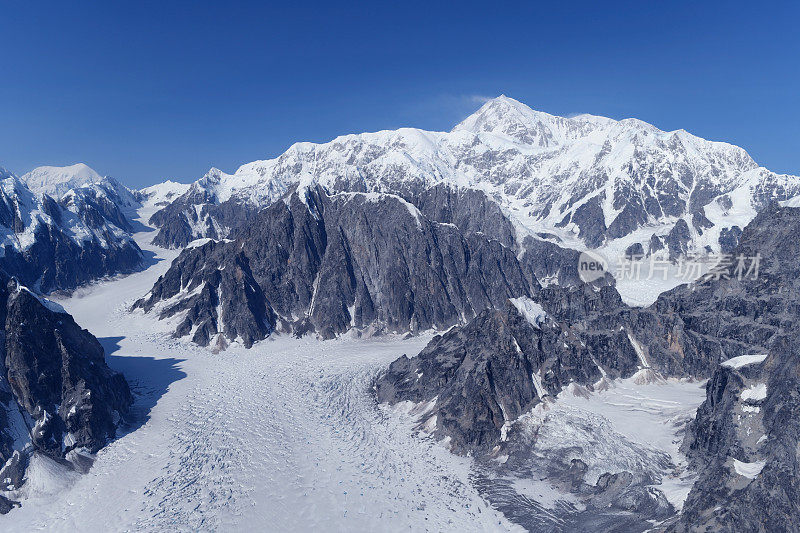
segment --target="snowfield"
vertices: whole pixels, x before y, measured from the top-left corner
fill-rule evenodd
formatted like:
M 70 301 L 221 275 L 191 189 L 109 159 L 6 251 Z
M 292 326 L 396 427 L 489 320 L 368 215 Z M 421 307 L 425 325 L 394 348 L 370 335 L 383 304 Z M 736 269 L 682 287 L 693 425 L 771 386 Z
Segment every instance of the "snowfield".
M 473 460 L 452 455 L 443 444 L 414 431 L 414 417 L 376 405 L 370 389 L 377 374 L 401 354 L 416 355 L 431 337 L 365 339 L 343 338 L 331 341 L 279 337 L 260 342 L 249 350 L 235 344 L 219 354 L 169 337 L 170 323 L 127 308 L 150 289 L 158 276 L 164 273 L 177 253 L 149 245 L 153 231 L 136 234 L 138 245 L 152 256 L 152 264 L 146 271 L 87 287 L 58 302 L 105 345 L 109 366 L 124 373 L 135 395 L 134 420 L 126 432 L 99 452 L 89 473 L 80 476 L 47 459 L 38 458 L 29 469 L 29 479 L 19 496 L 23 506 L 0 518 L 4 531 L 173 531 L 222 530 L 429 531 L 516 530 L 521 529 L 487 502 L 485 490 L 477 485 Z M 627 382 L 589 399 L 560 395 L 565 409 L 603 418 L 629 439 L 660 449 L 678 463 L 676 418 L 686 417 L 703 399 L 698 384 L 637 385 Z M 688 491 L 685 478 L 665 481 L 662 487 L 678 507 Z M 517 481 L 525 493 L 534 494 L 539 487 L 534 479 Z M 542 505 L 563 496 L 540 491 Z M 154 208 L 139 213 L 143 224 Z M 675 394 L 685 394 L 677 401 L 668 398 Z

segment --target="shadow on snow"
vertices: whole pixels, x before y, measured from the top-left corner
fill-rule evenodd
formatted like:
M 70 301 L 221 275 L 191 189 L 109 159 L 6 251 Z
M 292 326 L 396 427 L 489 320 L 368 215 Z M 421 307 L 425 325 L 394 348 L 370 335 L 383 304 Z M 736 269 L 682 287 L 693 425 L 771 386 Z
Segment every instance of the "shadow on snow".
M 184 359 L 168 358 L 157 358 L 150 356 L 124 356 L 114 355 L 120 348 L 120 341 L 126 337 L 117 336 L 97 338 L 105 350 L 107 364 L 113 369 L 123 373 L 130 387 L 134 398 L 134 402 L 125 428 L 126 432 L 134 431 L 147 422 L 151 410 L 168 390 L 171 384 L 186 377 L 186 373 L 179 369 L 179 365 Z

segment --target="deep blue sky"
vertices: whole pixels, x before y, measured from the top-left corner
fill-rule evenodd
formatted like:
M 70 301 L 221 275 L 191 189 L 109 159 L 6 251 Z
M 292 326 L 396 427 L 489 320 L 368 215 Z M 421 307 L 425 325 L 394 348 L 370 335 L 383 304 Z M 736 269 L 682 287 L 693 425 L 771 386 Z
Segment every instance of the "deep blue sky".
M 667 130 L 683 128 L 706 138 L 741 144 L 761 164 L 776 171 L 800 174 L 800 8 L 797 3 L 632 2 L 510 3 L 442 3 L 431 1 L 349 6 L 335 2 L 270 5 L 217 2 L 109 2 L 105 3 L 5 1 L 0 9 L 0 164 L 20 174 L 38 165 L 82 162 L 137 187 L 170 178 L 188 182 L 199 177 L 212 165 L 230 172 L 244 162 L 276 156 L 297 140 L 326 141 L 339 134 L 411 126 L 445 131 L 478 107 L 482 98 L 504 93 L 540 110 L 563 115 L 585 112 L 619 118 L 634 116 Z

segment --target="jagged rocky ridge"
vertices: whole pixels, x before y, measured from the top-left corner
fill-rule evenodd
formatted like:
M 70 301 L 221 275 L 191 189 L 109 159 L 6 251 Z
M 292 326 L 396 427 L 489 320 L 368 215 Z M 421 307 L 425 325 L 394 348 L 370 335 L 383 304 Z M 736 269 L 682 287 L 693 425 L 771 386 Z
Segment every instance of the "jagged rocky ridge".
M 799 254 L 800 209 L 773 205 L 759 215 L 744 231 L 736 253 L 748 256 L 760 254 L 762 258 L 757 277 L 738 279 L 736 263 L 724 269 L 724 276 L 698 284 L 693 291 L 673 291 L 662 296 L 658 303 L 663 307 L 680 310 L 689 316 L 695 329 L 705 335 L 723 337 L 744 347 L 744 355 L 729 359 L 715 369 L 707 386 L 707 398 L 687 432 L 683 448 L 700 473 L 677 522 L 669 527 L 673 531 L 722 530 L 800 531 L 800 466 L 796 452 L 800 439 L 800 384 L 799 373 L 800 327 Z
M 486 310 L 469 323 L 435 337 L 419 355 L 411 359 L 404 356 L 395 361 L 376 383 L 377 400 L 394 404 L 404 400 L 416 403 L 434 402 L 429 415 L 435 422 L 434 433 L 441 437 L 449 437 L 454 450 L 462 452 L 486 452 L 501 441 L 503 426 L 573 383 L 592 389 L 605 386 L 609 380 L 634 376 L 645 381 L 664 376 L 705 377 L 716 362 L 717 350 L 708 353 L 702 350 L 703 344 L 690 333 L 677 315 L 663 315 L 648 309 L 631 308 L 624 304 L 613 286 L 597 288 L 588 285 L 570 287 L 551 286 L 539 292 L 533 299 L 515 299 L 503 308 Z M 534 319 L 529 309 L 536 310 Z
M 631 377 L 640 382 L 659 380 L 668 375 L 689 375 L 711 365 L 681 331 L 680 321 L 645 310 L 626 307 L 613 287 L 581 285 L 568 288 L 553 285 L 541 291 L 534 301 L 524 297 L 511 300 L 504 309 L 487 309 L 466 325 L 435 337 L 416 358 L 400 357 L 374 383 L 378 402 L 392 404 L 410 402 L 423 430 L 446 442 L 453 452 L 471 455 L 491 473 L 485 484 L 490 495 L 497 491 L 497 475 L 506 474 L 522 479 L 531 478 L 548 483 L 581 502 L 582 509 L 540 510 L 541 518 L 534 512 L 513 520 L 534 529 L 571 530 L 621 530 L 642 531 L 650 525 L 645 520 L 663 520 L 674 514 L 674 509 L 659 491 L 649 488 L 672 463 L 668 456 L 637 448 L 630 455 L 648 457 L 651 468 L 602 472 L 596 479 L 589 478 L 591 447 L 605 439 L 614 440 L 604 445 L 621 455 L 631 443 L 610 434 L 602 422 L 575 416 L 551 421 L 545 417 L 536 425 L 527 419 L 541 405 L 544 414 L 554 398 L 566 388 L 579 395 L 611 386 L 612 380 Z M 558 445 L 562 448 L 539 450 L 541 434 L 551 424 L 566 424 L 570 432 L 586 432 L 588 440 Z M 650 341 L 654 332 L 673 332 L 678 347 Z M 685 360 L 681 351 L 692 353 Z M 561 411 L 549 416 L 564 417 Z
M 332 192 L 389 192 L 417 204 L 415 198 L 433 186 L 444 184 L 457 188 L 479 188 L 508 213 L 514 222 L 534 232 L 552 232 L 571 247 L 587 246 L 617 255 L 638 244 L 644 253 L 655 253 L 674 258 L 686 252 L 731 249 L 737 234 L 772 198 L 784 200 L 800 194 L 800 180 L 795 176 L 779 175 L 758 166 L 743 149 L 725 143 L 705 141 L 682 130 L 667 133 L 636 119 L 615 120 L 589 115 L 564 118 L 539 112 L 503 95 L 490 101 L 449 132 L 429 132 L 410 128 L 339 137 L 326 144 L 297 143 L 276 159 L 248 163 L 229 175 L 214 168 L 150 220 L 160 228 L 156 243 L 176 248 L 200 237 L 222 238 L 243 221 L 246 212 L 269 205 L 299 186 L 318 183 Z
M 777 335 L 797 322 L 800 266 L 800 248 L 795 239 L 800 227 L 800 209 L 771 205 L 746 227 L 734 255 L 748 258 L 760 256 L 759 277 L 738 279 L 736 261 L 725 270 L 663 294 L 652 307 L 643 309 L 625 306 L 612 286 L 596 288 L 578 284 L 571 287 L 551 286 L 538 292 L 531 304 L 540 307 L 545 327 L 530 325 L 516 305 L 485 311 L 471 322 L 435 338 L 416 359 L 399 358 L 378 383 L 379 399 L 393 403 L 403 400 L 422 402 L 438 396 L 437 409 L 446 405 L 445 398 L 451 396 L 468 403 L 473 399 L 485 397 L 493 414 L 487 435 L 478 432 L 456 436 L 447 431 L 457 445 L 496 444 L 504 421 L 502 411 L 512 420 L 545 395 L 554 395 L 572 381 L 590 387 L 603 376 L 628 377 L 645 366 L 664 376 L 707 378 L 720 362 L 739 355 L 764 352 Z M 510 386 L 515 380 L 501 379 L 497 390 L 485 388 L 479 394 L 466 382 L 474 372 L 485 374 L 471 361 L 480 360 L 490 367 L 503 355 L 516 362 L 522 355 L 529 363 L 516 369 L 518 381 L 527 385 L 524 398 L 501 407 L 502 387 Z M 538 393 L 531 387 L 530 373 L 543 372 Z M 472 432 L 478 425 L 474 417 L 459 421 Z M 457 388 L 451 393 L 442 394 L 444 385 Z M 558 375 L 562 367 L 570 368 L 566 375 Z M 626 360 L 629 364 L 609 370 L 611 364 L 623 365 Z M 550 335 L 563 341 L 546 340 Z M 574 352 L 582 353 L 576 363 Z
M 666 292 L 648 309 L 627 308 L 614 294 L 614 288 L 550 287 L 538 294 L 535 301 L 516 299 L 503 309 L 487 310 L 466 325 L 436 337 L 416 358 L 401 357 L 375 382 L 377 400 L 394 404 L 405 400 L 417 405 L 426 431 L 445 438 L 456 452 L 495 456 L 513 453 L 515 421 L 568 386 L 583 386 L 589 391 L 605 386 L 608 379 L 635 376 L 640 379 L 657 379 L 661 376 L 708 377 L 707 398 L 689 428 L 683 448 L 701 474 L 681 513 L 668 527 L 682 531 L 703 529 L 759 529 L 761 524 L 785 525 L 797 530 L 797 460 L 793 451 L 798 446 L 798 395 L 796 373 L 798 297 L 800 210 L 771 204 L 746 227 L 733 254 L 744 257 L 761 257 L 758 275 L 739 278 L 736 262 L 696 283 Z M 670 515 L 658 501 L 646 497 L 636 511 L 660 520 Z M 569 477 L 568 469 L 551 475 Z M 638 491 L 642 484 L 625 485 Z
M 160 229 L 152 243 L 164 247 L 183 247 L 197 238 L 209 238 L 216 239 L 227 238 L 233 229 L 237 228 L 258 211 L 258 207 L 249 203 L 230 200 L 218 203 L 215 193 L 201 188 L 193 187 L 150 216 L 149 223 Z
M 440 329 L 468 320 L 486 308 L 501 306 L 510 297 L 533 295 L 541 289 L 536 276 L 548 276 L 566 283 L 577 278 L 577 260 L 571 262 L 574 253 L 537 239 L 526 240 L 526 249 L 518 249 L 512 224 L 478 191 L 456 191 L 443 187 L 432 188 L 416 200 L 420 208 L 395 195 L 371 193 L 328 193 L 319 186 L 296 192 L 261 212 L 231 240 L 192 243 L 174 262 L 170 269 L 134 307 L 157 312 L 162 319 L 180 315 L 176 335 L 189 335 L 199 344 L 239 340 L 248 346 L 277 329 L 300 334 L 312 331 L 327 339 L 353 328 L 367 334 L 386 332 L 416 332 L 433 328 Z
M 68 467 L 83 471 L 91 464 L 92 455 L 116 435 L 117 427 L 133 402 L 125 377 L 106 366 L 103 347 L 89 332 L 80 328 L 69 315 L 59 306 L 36 295 L 5 274 L 0 274 L 0 318 L 5 326 L 2 332 L 2 370 L 0 380 L 0 512 L 8 512 L 15 494 L 25 482 L 25 471 L 29 462 L 37 453 Z
M 142 266 L 143 254 L 129 234 L 133 229 L 128 212 L 137 205 L 132 193 L 117 183 L 106 179 L 93 182 L 57 180 L 47 185 L 41 173 L 36 172 L 26 175 L 26 179 L 35 184 L 38 192 L 32 191 L 24 182 L 6 170 L 0 170 L 0 229 L 3 235 L 3 251 L 0 263 L 1 268 L 35 290 L 46 293 L 56 290 L 71 290 L 84 283 L 113 274 L 134 272 Z M 41 190 L 56 193 L 68 187 L 63 195 L 54 198 Z

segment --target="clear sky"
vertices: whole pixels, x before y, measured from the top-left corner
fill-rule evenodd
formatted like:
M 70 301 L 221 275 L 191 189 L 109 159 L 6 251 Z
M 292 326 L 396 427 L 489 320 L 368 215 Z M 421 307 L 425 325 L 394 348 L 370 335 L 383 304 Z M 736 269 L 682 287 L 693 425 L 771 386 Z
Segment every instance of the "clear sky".
M 277 156 L 295 141 L 326 141 L 340 134 L 411 126 L 446 131 L 478 107 L 483 99 L 504 93 L 540 110 L 564 116 L 584 112 L 618 118 L 637 117 L 666 130 L 684 128 L 702 137 L 731 142 L 747 149 L 757 162 L 775 171 L 800 174 L 800 5 L 796 2 L 528 2 L 510 3 L 372 2 L 354 6 L 338 2 L 247 3 L 223 2 L 51 2 L 11 0 L 0 7 L 0 165 L 20 174 L 38 165 L 83 162 L 136 188 L 169 178 L 187 182 L 198 178 L 212 165 L 232 173 L 241 163 Z

